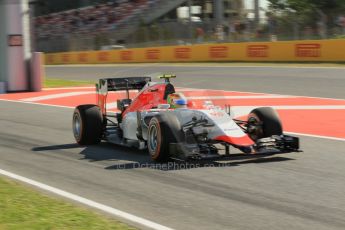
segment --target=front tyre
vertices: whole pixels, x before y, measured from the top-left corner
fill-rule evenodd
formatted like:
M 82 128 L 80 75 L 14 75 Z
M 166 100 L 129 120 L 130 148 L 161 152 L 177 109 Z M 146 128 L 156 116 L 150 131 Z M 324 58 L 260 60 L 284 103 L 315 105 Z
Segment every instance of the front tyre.
M 247 130 L 249 135 L 251 139 L 255 141 L 261 138 L 273 136 L 271 135 L 282 135 L 283 131 L 281 121 L 277 113 L 273 108 L 269 107 L 261 107 L 253 110 L 252 110 L 248 116 L 248 125 Z
M 76 142 L 81 145 L 91 145 L 100 143 L 103 130 L 103 118 L 100 109 L 97 105 L 88 104 L 86 105 L 80 105 L 75 108 L 73 115 L 73 120 L 72 124 L 73 132 Z

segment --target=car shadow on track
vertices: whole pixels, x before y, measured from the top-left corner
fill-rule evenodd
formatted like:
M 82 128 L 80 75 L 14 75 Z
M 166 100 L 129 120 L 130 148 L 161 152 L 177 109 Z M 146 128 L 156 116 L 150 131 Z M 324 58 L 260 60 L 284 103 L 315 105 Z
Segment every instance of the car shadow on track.
M 142 168 L 147 168 L 157 170 L 165 171 L 184 170 L 190 170 L 200 168 L 207 168 L 228 167 L 239 166 L 245 164 L 251 164 L 279 162 L 284 161 L 292 160 L 294 159 L 284 157 L 280 157 L 276 156 L 276 157 L 263 158 L 232 162 L 233 161 L 215 161 L 209 160 L 195 161 L 197 160 L 191 161 L 170 161 L 166 163 L 157 163 L 150 161 L 146 163 L 133 162 L 129 163 L 125 163 L 115 164 L 111 166 L 106 167 L 106 169 L 113 170 L 133 169 Z
M 238 166 L 246 164 L 257 164 L 279 162 L 293 160 L 295 159 L 279 155 L 268 156 L 256 155 L 238 155 L 235 157 L 224 160 L 202 160 L 184 161 L 172 160 L 166 163 L 157 163 L 152 161 L 148 155 L 147 151 L 131 148 L 119 146 L 114 146 L 113 144 L 102 142 L 100 145 L 83 147 L 79 154 L 83 156 L 80 160 L 88 160 L 89 162 L 106 161 L 105 169 L 110 170 L 123 170 L 143 168 L 166 171 L 181 170 L 189 170 L 199 168 L 222 167 L 229 167 Z M 65 151 L 71 149 L 82 148 L 77 144 L 62 144 L 60 145 L 56 145 L 36 147 L 31 150 L 35 151 Z M 109 166 L 110 161 L 111 165 Z
M 81 147 L 79 145 L 75 143 L 70 143 L 72 144 L 65 144 L 57 145 L 45 146 L 35 147 L 30 150 L 34 151 L 38 151 L 36 152 L 43 151 L 47 151 L 60 150 L 64 150 L 77 148 Z

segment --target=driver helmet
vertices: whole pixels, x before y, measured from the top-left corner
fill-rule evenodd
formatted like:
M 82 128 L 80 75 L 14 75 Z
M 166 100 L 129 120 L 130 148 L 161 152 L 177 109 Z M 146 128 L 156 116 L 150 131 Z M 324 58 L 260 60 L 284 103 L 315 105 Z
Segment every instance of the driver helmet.
M 171 93 L 173 94 L 169 94 L 167 98 L 167 103 L 171 106 L 169 107 L 173 109 L 180 108 L 187 108 L 187 104 L 188 102 L 185 96 L 181 93 Z

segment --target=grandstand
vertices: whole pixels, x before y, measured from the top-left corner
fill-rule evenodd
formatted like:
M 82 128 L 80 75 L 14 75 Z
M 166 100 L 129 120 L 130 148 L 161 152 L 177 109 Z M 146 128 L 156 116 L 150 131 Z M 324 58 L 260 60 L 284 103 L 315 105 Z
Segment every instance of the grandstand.
M 53 13 L 36 17 L 34 21 L 35 37 L 38 42 L 38 49 L 44 51 L 59 51 L 68 50 L 75 40 L 82 41 L 82 46 L 74 46 L 74 49 L 80 50 L 91 49 L 97 49 L 102 45 L 108 45 L 125 38 L 131 33 L 136 30 L 141 23 L 149 23 L 166 12 L 186 1 L 146 0 L 118 0 L 114 1 L 65 11 Z M 98 35 L 101 35 L 103 41 L 97 44 Z M 63 43 L 64 41 L 68 42 L 68 45 Z M 86 40 L 92 40 L 91 43 Z M 110 36 L 112 39 L 109 41 Z
M 36 38 L 40 39 L 42 38 L 63 37 L 72 34 L 95 34 L 99 32 L 110 31 L 114 30 L 125 23 L 132 17 L 137 17 L 143 10 L 151 7 L 157 0 L 138 0 L 134 1 L 128 0 L 121 0 L 116 2 L 112 2 L 65 11 L 41 16 L 35 18 Z
M 122 45 L 130 48 L 139 47 L 188 44 L 210 42 L 237 42 L 260 41 L 315 39 L 336 38 L 344 36 L 345 32 L 344 15 L 338 12 L 327 19 L 326 15 L 319 11 L 315 11 L 310 17 L 300 17 L 293 12 L 287 10 L 276 13 L 267 9 L 260 8 L 257 0 L 157 0 L 76 0 L 70 7 L 71 1 L 62 0 L 61 5 L 65 6 L 62 11 L 57 7 L 51 7 L 55 10 L 49 11 L 41 10 L 34 20 L 34 31 L 36 43 L 36 50 L 46 52 L 54 52 L 90 50 L 98 50 L 106 46 Z M 248 8 L 248 2 L 256 3 Z M 186 11 L 180 15 L 182 7 Z M 49 0 L 57 4 L 58 0 Z
M 204 26 L 214 27 L 215 22 L 212 21 L 213 16 L 220 13 L 212 13 L 212 1 L 164 0 L 116 0 L 94 5 L 37 16 L 34 21 L 35 33 L 38 50 L 47 52 L 75 50 L 88 50 L 98 49 L 105 45 L 113 45 L 116 43 L 126 41 L 131 47 L 131 43 L 141 43 L 149 41 L 153 42 L 163 36 L 164 40 L 173 40 L 175 43 L 182 39 L 185 40 L 191 39 L 195 35 L 186 21 L 178 21 L 176 9 L 181 6 L 187 6 L 191 2 L 197 5 L 203 5 L 202 15 L 197 15 L 208 17 L 208 22 Z M 160 31 L 155 31 L 154 27 L 158 22 L 161 26 Z M 241 2 L 241 0 L 224 0 L 224 2 Z M 242 5 L 237 3 L 230 6 L 233 6 Z M 141 29 L 145 26 L 145 32 Z M 167 32 L 167 28 L 171 28 L 171 30 Z M 239 11 L 238 6 L 235 11 Z M 145 45 L 151 45 L 150 42 Z M 215 12 L 219 7 L 214 9 Z M 170 45 L 169 41 L 165 42 Z M 180 35 L 177 37 L 172 35 Z M 216 3 L 221 1 L 215 1 Z

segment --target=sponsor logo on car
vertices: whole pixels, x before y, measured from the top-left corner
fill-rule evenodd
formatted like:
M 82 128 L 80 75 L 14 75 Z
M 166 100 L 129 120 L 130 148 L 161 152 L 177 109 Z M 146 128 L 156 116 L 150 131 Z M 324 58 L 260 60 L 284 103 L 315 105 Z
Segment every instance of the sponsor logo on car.
M 209 49 L 209 57 L 212 58 L 227 58 L 228 56 L 228 47 L 226 46 L 210 46 Z
M 124 61 L 129 61 L 133 59 L 133 52 L 129 50 L 125 51 L 121 51 L 120 54 L 120 59 Z
M 296 44 L 295 49 L 295 56 L 298 57 L 320 57 L 321 55 L 321 44 L 314 43 L 316 44 Z
M 224 128 L 223 130 L 226 132 L 236 131 L 239 129 L 236 127 L 232 127 L 234 128 Z
M 210 115 L 214 117 L 223 117 L 224 115 L 225 114 L 221 111 L 217 111 L 213 110 L 214 111 L 209 112 Z
M 269 47 L 266 45 L 248 45 L 247 48 L 247 57 L 259 58 L 264 57 L 268 57 L 268 55 Z
M 177 47 L 179 48 L 175 48 L 175 58 L 178 59 L 190 59 L 191 49 L 187 47 Z
M 158 49 L 150 49 L 146 50 L 146 58 L 150 60 L 156 60 L 160 59 L 160 50 Z

